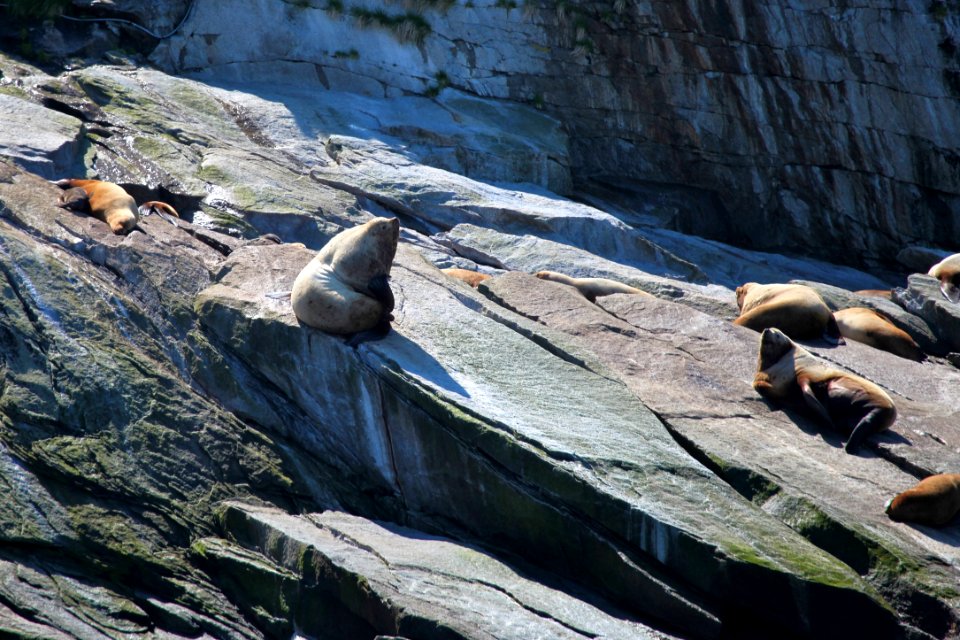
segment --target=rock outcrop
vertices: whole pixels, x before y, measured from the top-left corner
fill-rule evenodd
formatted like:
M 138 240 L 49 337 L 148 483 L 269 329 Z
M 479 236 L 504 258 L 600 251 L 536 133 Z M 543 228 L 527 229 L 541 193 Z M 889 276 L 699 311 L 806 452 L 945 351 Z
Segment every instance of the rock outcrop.
M 238 83 L 256 68 L 248 61 L 216 62 L 204 82 L 132 65 L 88 65 L 54 75 L 0 55 L 0 107 L 13 115 L 0 124 L 0 428 L 0 630 L 14 637 L 91 638 L 534 638 L 950 638 L 960 633 L 960 526 L 938 529 L 891 522 L 882 503 L 926 475 L 960 466 L 954 314 L 930 278 L 916 274 L 875 306 L 893 317 L 933 355 L 920 364 L 854 343 L 831 349 L 808 344 L 820 357 L 876 381 L 896 399 L 899 421 L 854 457 L 843 452 L 840 437 L 802 412 L 767 405 L 751 388 L 759 335 L 728 322 L 737 313 L 733 288 L 746 279 L 811 281 L 835 307 L 867 299 L 850 291 L 891 286 L 881 277 L 826 262 L 758 252 L 651 226 L 607 203 L 609 193 L 576 203 L 548 190 L 567 190 L 587 157 L 560 122 L 531 105 L 497 103 L 446 88 L 435 98 L 384 88 L 377 99 L 338 89 L 357 89 L 345 73 L 323 93 L 302 85 Z M 299 325 L 285 296 L 300 270 L 331 235 L 376 215 L 398 216 L 403 230 L 391 282 L 396 301 L 393 329 L 384 339 L 358 346 Z M 101 221 L 54 207 L 59 190 L 49 179 L 85 174 L 123 183 L 137 200 L 168 199 L 182 214 L 176 225 L 150 215 L 129 236 L 115 236 Z M 614 295 L 589 302 L 574 289 L 531 276 L 538 269 L 619 279 L 656 296 Z M 158 48 L 189 66 L 209 6 L 199 2 L 180 35 Z M 495 275 L 475 290 L 439 270 L 454 264 Z M 328 12 L 291 2 L 284 17 L 330 23 Z M 445 18 L 484 17 L 499 8 L 451 6 Z M 208 51 L 231 51 L 211 31 Z M 429 62 L 436 33 L 419 44 Z M 237 31 L 237 50 L 254 32 Z
M 570 134 L 569 158 L 534 152 L 524 164 L 507 155 L 502 160 L 520 176 L 563 193 L 572 184 L 585 195 L 613 200 L 657 225 L 758 249 L 799 253 L 851 264 L 891 266 L 899 250 L 917 241 L 957 250 L 960 180 L 957 170 L 960 84 L 958 68 L 960 20 L 951 2 L 873 0 L 859 5 L 723 2 L 524 2 L 419 3 L 416 7 L 355 0 L 333 3 L 289 2 L 278 12 L 276 0 L 244 0 L 227 16 L 216 5 L 198 6 L 182 30 L 157 48 L 151 59 L 168 70 L 219 79 L 253 80 L 269 74 L 326 89 L 355 91 L 380 98 L 416 93 L 454 99 L 454 90 L 528 104 L 562 121 Z M 474 177 L 491 177 L 460 144 L 456 155 L 424 160 Z M 529 118 L 511 118 L 511 131 L 531 131 Z M 429 144 L 429 136 L 410 131 L 414 145 Z

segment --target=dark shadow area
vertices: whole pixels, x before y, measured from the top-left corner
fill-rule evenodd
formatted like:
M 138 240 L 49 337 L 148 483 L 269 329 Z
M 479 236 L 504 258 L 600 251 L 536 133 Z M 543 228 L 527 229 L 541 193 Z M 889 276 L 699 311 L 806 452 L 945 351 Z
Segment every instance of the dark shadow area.
M 466 398 L 470 397 L 469 392 L 448 373 L 441 363 L 414 341 L 395 330 L 391 330 L 389 334 L 379 341 L 368 343 L 370 347 L 375 349 L 378 355 L 387 360 L 405 375 L 412 375 L 447 392 Z
M 173 206 L 180 218 L 189 222 L 193 222 L 194 214 L 199 211 L 203 200 L 203 196 L 194 196 L 172 192 L 162 185 L 152 188 L 142 184 L 120 183 L 119 185 L 132 196 L 138 205 L 148 201 L 161 201 Z

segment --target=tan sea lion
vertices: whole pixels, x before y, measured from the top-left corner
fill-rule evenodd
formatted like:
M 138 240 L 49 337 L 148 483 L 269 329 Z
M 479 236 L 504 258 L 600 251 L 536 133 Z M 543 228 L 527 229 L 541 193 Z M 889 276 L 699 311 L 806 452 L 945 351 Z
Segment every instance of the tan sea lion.
M 650 297 L 654 297 L 647 292 L 611 279 L 601 278 L 575 278 L 561 273 L 543 270 L 534 274 L 538 278 L 575 287 L 585 298 L 594 303 L 597 297 L 620 293 L 640 295 Z
M 922 361 L 927 357 L 909 334 L 896 326 L 884 315 L 872 309 L 860 307 L 854 307 L 835 312 L 834 316 L 841 333 L 844 337 L 883 350 L 890 352 L 901 357 L 917 361 Z
M 892 291 L 889 289 L 884 290 L 874 289 L 865 289 L 863 290 L 859 290 L 852 292 L 855 294 L 866 297 L 876 297 L 883 298 L 889 300 L 891 299 Z
M 777 403 L 791 402 L 800 398 L 824 420 L 838 430 L 851 433 L 844 448 L 849 453 L 854 453 L 868 436 L 890 427 L 896 419 L 897 413 L 892 399 L 876 384 L 859 376 L 836 369 L 822 362 L 807 350 L 797 345 L 783 332 L 775 328 L 766 328 L 761 335 L 759 356 L 753 387 L 761 396 Z
M 353 347 L 365 340 L 381 338 L 389 332 L 394 300 L 389 284 L 390 269 L 396 252 L 399 235 L 399 221 L 395 218 L 377 218 L 336 234 L 296 277 L 291 295 L 291 302 L 296 317 L 304 324 L 333 334 L 355 334 L 349 342 Z
M 449 276 L 459 279 L 466 283 L 475 289 L 479 284 L 481 282 L 491 277 L 490 275 L 467 269 L 457 268 L 445 268 L 441 271 Z
M 176 219 L 180 218 L 178 212 L 169 204 L 159 201 L 149 201 L 142 204 L 138 207 L 138 212 L 140 216 L 145 217 L 149 215 L 156 214 L 173 225 L 178 226 Z
M 960 254 L 954 254 L 944 259 L 930 268 L 927 274 L 936 278 L 940 281 L 940 289 L 945 298 L 954 303 L 960 302 Z
M 741 313 L 733 322 L 738 325 L 747 327 L 756 331 L 774 327 L 778 328 L 794 339 L 811 339 L 820 337 L 834 344 L 844 344 L 835 319 L 829 308 L 815 289 L 804 285 L 790 284 L 761 284 L 749 281 L 736 289 L 737 302 Z
M 76 179 L 63 179 L 55 183 L 66 190 L 61 196 L 59 206 L 72 210 L 87 212 L 108 224 L 115 234 L 127 234 L 137 225 L 139 214 L 135 201 L 121 186 L 112 183 L 98 180 Z M 88 199 L 84 204 L 77 189 L 83 190 Z
M 885 511 L 892 520 L 912 522 L 932 526 L 941 526 L 953 519 L 960 510 L 960 474 L 937 474 L 925 478 L 912 488 L 897 495 L 887 503 Z

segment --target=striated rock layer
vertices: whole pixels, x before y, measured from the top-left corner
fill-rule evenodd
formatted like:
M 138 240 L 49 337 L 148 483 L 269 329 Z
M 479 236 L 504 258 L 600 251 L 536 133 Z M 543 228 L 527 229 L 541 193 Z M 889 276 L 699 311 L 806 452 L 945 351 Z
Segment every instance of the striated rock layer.
M 430 139 L 469 153 L 480 173 L 534 148 L 566 165 L 568 142 L 556 121 L 520 104 L 506 108 L 543 126 L 496 133 L 505 106 L 447 91 L 439 99 L 403 94 L 375 100 L 334 90 L 320 95 L 301 86 L 202 82 L 133 66 L 90 65 L 54 76 L 0 55 L 0 92 L 18 130 L 5 129 L 1 140 L 16 140 L 0 167 L 0 485 L 0 633 L 16 637 L 92 638 L 493 637 L 792 638 L 950 638 L 960 631 L 957 523 L 938 529 L 890 522 L 882 503 L 926 474 L 960 467 L 956 369 L 939 356 L 918 364 L 858 345 L 816 350 L 820 356 L 879 382 L 899 403 L 899 421 L 856 456 L 843 454 L 839 438 L 804 414 L 766 405 L 750 388 L 758 335 L 731 325 L 735 283 L 749 276 L 816 281 L 836 305 L 884 282 L 855 269 L 741 249 L 633 224 L 599 203 L 572 202 L 536 185 L 498 184 L 426 162 Z M 299 326 L 285 296 L 300 270 L 331 235 L 375 215 L 397 215 L 404 228 L 390 283 L 397 302 L 391 334 L 353 350 L 338 338 Z M 66 172 L 123 182 L 138 201 L 168 198 L 183 214 L 176 225 L 150 215 L 129 236 L 115 236 L 101 221 L 54 207 L 59 189 L 47 181 Z M 953 351 L 954 327 L 930 277 L 916 276 L 892 295 L 899 320 L 940 353 Z M 615 296 L 590 303 L 571 288 L 531 276 L 540 268 L 621 279 L 657 297 Z M 451 264 L 495 274 L 476 290 L 437 269 Z M 474 135 L 452 135 L 458 121 L 487 123 Z
M 181 32 L 158 46 L 151 59 L 167 69 L 221 79 L 291 78 L 324 89 L 344 89 L 384 98 L 411 92 L 446 97 L 446 88 L 528 104 L 562 121 L 570 136 L 570 160 L 533 152 L 525 168 L 512 157 L 503 157 L 515 175 L 565 193 L 573 185 L 585 196 L 610 198 L 631 214 L 682 231 L 760 249 L 793 252 L 852 263 L 889 266 L 903 246 L 918 241 L 957 249 L 960 177 L 957 171 L 960 85 L 960 15 L 950 2 L 872 0 L 861 4 L 725 1 L 715 2 L 524 2 L 522 7 L 496 0 L 415 5 L 347 0 L 333 10 L 309 3 L 244 0 L 227 16 L 214 5 L 199 5 Z M 480 177 L 491 173 L 459 150 L 453 157 L 434 154 L 428 162 Z M 530 127 L 528 119 L 511 119 L 511 129 Z M 549 168 L 558 162 L 573 180 Z M 379 9 L 392 23 L 372 15 Z

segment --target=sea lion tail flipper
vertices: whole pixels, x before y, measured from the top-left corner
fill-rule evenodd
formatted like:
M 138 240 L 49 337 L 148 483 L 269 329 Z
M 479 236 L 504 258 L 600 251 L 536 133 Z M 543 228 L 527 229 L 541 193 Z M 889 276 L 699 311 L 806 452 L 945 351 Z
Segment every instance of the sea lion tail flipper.
M 947 280 L 941 282 L 940 289 L 945 298 L 954 303 L 960 302 L 960 288 L 952 282 Z
M 804 400 L 808 407 L 812 409 L 829 424 L 833 425 L 833 421 L 828 412 L 816 396 L 808 378 L 804 376 L 798 376 L 797 382 L 802 392 Z
M 138 207 L 138 211 L 140 215 L 145 217 L 154 213 L 158 214 L 162 218 L 177 228 L 179 226 L 176 220 L 180 218 L 176 210 L 170 205 L 166 203 L 158 201 L 148 201 Z
M 390 322 L 393 318 L 392 314 L 386 313 L 380 320 L 376 326 L 368 330 L 357 332 L 347 339 L 348 346 L 356 348 L 363 342 L 380 340 L 389 334 L 391 328 Z
M 391 289 L 389 285 L 389 275 L 385 274 L 381 274 L 371 279 L 367 286 L 367 290 L 370 296 L 379 302 L 383 305 L 385 314 L 392 312 L 395 306 L 395 300 Z
M 825 330 L 824 329 L 823 339 L 832 344 L 837 345 L 841 345 L 845 344 L 845 341 L 841 334 L 839 326 L 832 312 L 829 316 Z
M 852 454 L 856 452 L 869 435 L 882 429 L 883 414 L 884 410 L 880 408 L 875 408 L 862 418 L 852 432 L 844 447 L 845 451 Z

